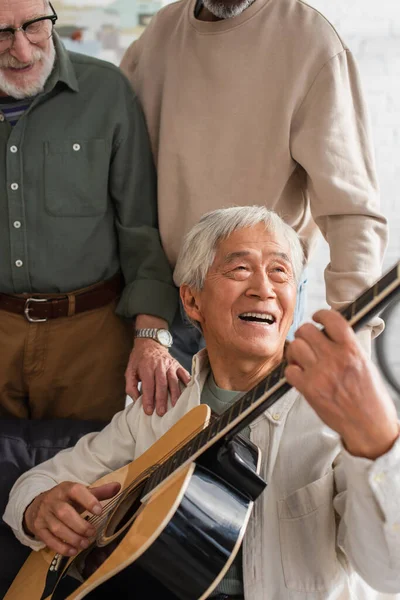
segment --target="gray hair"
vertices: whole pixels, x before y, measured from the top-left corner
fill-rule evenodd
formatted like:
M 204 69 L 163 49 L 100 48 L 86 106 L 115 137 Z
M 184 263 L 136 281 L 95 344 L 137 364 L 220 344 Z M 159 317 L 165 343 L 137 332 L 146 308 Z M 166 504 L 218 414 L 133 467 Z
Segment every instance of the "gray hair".
M 189 232 L 185 237 L 179 253 L 173 279 L 178 286 L 185 284 L 199 291 L 203 288 L 207 273 L 213 263 L 219 242 L 228 237 L 236 230 L 249 227 L 253 227 L 263 222 L 267 230 L 280 236 L 288 242 L 290 249 L 290 256 L 296 282 L 299 283 L 304 264 L 304 254 L 298 234 L 273 211 L 261 206 L 243 206 L 218 209 L 203 215 L 200 220 Z

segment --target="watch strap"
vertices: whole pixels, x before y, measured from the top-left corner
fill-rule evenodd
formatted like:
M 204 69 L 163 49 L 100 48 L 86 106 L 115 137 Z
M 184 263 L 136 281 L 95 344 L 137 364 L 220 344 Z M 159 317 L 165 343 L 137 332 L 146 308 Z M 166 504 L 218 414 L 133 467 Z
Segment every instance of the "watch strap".
M 169 348 L 171 347 L 173 341 L 172 337 L 170 333 L 167 329 L 161 328 L 144 328 L 140 329 L 134 329 L 134 338 L 144 338 L 151 339 L 155 341 L 164 347 Z M 165 332 L 170 340 L 165 344 L 160 338 L 159 332 Z
M 146 338 L 153 339 L 157 341 L 157 333 L 158 329 L 156 328 L 142 328 L 140 329 L 135 329 L 134 332 L 134 337 L 137 338 Z

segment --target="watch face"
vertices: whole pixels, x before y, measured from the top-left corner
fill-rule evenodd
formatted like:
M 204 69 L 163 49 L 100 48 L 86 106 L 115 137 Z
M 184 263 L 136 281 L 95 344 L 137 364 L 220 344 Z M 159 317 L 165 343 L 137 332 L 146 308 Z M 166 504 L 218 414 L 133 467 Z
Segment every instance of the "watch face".
M 172 337 L 169 331 L 161 329 L 157 333 L 157 338 L 159 342 L 160 343 L 165 346 L 168 347 L 172 345 Z

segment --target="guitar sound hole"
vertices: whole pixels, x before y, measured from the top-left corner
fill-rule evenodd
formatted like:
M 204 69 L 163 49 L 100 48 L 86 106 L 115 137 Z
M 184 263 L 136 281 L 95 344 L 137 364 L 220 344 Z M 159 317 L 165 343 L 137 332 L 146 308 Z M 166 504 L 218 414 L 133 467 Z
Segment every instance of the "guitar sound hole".
M 142 506 L 141 500 L 147 480 L 145 479 L 129 493 L 126 496 L 118 505 L 111 515 L 104 532 L 104 537 L 106 538 L 118 536 L 121 533 L 133 522 Z

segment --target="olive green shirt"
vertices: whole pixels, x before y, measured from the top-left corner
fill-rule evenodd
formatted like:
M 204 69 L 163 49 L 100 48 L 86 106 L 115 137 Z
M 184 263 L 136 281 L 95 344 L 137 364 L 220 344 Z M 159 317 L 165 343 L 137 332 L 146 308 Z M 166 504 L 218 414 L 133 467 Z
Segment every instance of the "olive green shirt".
M 69 292 L 109 278 L 121 269 L 126 283 L 117 310 L 120 315 L 128 317 L 143 313 L 162 317 L 171 323 L 177 306 L 177 291 L 173 284 L 171 271 L 159 239 L 156 202 L 156 177 L 145 123 L 139 103 L 124 75 L 115 66 L 97 59 L 68 52 L 55 34 L 56 63 L 43 92 L 36 97 L 14 127 L 9 124 L 0 110 L 0 163 L 2 171 L 0 185 L 0 292 L 11 294 L 28 292 L 45 293 Z

